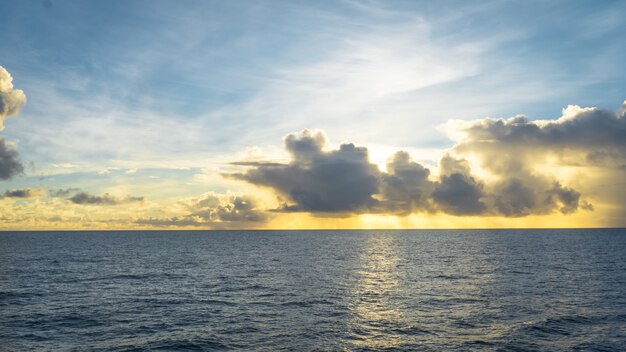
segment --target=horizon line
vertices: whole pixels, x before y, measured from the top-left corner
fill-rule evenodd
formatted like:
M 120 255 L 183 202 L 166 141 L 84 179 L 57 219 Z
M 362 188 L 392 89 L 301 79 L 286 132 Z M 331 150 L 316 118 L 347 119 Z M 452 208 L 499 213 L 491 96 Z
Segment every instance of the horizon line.
M 569 230 L 618 230 L 622 229 L 626 230 L 626 227 L 539 227 L 535 228 L 531 227 L 525 228 L 520 227 L 506 228 L 497 228 L 415 228 L 397 229 L 385 228 L 381 229 L 369 228 L 319 229 L 66 229 L 53 229 L 49 230 L 41 229 L 29 230 L 25 229 L 21 230 L 6 230 L 0 229 L 0 233 L 19 232 L 110 232 L 144 232 L 148 231 L 155 232 L 179 232 L 183 231 L 190 232 L 226 232 L 249 231 L 263 232 L 276 231 L 322 231 L 326 232 L 333 231 L 455 231 L 478 230 Z

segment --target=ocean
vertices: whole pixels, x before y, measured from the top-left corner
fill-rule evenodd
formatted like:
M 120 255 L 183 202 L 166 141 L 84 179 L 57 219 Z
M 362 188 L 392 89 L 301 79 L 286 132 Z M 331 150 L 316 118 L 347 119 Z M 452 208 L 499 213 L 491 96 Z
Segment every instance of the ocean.
M 626 351 L 626 229 L 571 229 L 563 230 L 403 230 L 339 231 L 228 231 L 0 232 L 0 351 L 211 351 L 234 350 L 284 351 L 375 351 L 379 350 L 418 351 Z

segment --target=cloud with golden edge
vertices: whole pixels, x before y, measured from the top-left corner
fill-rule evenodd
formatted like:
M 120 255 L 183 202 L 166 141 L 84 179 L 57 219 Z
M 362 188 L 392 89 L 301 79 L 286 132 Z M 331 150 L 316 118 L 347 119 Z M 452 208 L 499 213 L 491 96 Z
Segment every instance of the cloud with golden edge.
M 594 207 L 582 192 L 570 184 L 572 180 L 546 168 L 548 162 L 554 167 L 602 167 L 615 175 L 617 183 L 626 168 L 626 107 L 618 111 L 568 106 L 559 119 L 532 121 L 523 116 L 504 119 L 487 118 L 470 121 L 450 121 L 445 128 L 456 139 L 456 143 L 441 159 L 435 172 L 413 160 L 408 152 L 398 151 L 388 159 L 386 172 L 370 162 L 367 148 L 349 143 L 342 144 L 336 149 L 329 149 L 328 139 L 323 131 L 306 129 L 300 132 L 287 135 L 284 139 L 284 147 L 292 158 L 288 163 L 266 162 L 236 162 L 232 164 L 247 168 L 241 172 L 227 173 L 226 177 L 274 190 L 282 204 L 275 212 L 305 212 L 318 216 L 347 217 L 359 214 L 388 214 L 404 216 L 417 213 L 442 214 L 457 216 L 520 217 L 558 213 L 568 215 L 582 210 L 593 211 Z M 576 180 L 577 185 L 585 189 L 589 188 L 583 180 Z

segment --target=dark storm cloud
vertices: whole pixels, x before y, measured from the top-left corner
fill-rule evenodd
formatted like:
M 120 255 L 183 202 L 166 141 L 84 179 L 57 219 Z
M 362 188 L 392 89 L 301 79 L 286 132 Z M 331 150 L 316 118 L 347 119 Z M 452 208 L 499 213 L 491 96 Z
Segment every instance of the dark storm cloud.
M 369 162 L 367 149 L 350 144 L 342 144 L 337 150 L 325 151 L 326 139 L 324 134 L 319 131 L 304 130 L 299 134 L 290 134 L 285 139 L 285 146 L 293 160 L 288 164 L 260 164 L 254 166 L 246 172 L 227 175 L 230 177 L 273 188 L 292 202 L 282 208 L 287 211 L 304 211 L 320 213 L 360 212 L 373 207 L 379 202 L 372 197 L 378 192 L 381 174 L 377 167 Z
M 1 196 L 4 198 L 35 198 L 40 197 L 44 195 L 44 191 L 42 189 L 34 188 L 26 188 L 24 189 L 20 189 L 8 190 Z
M 525 157 L 512 148 L 495 148 L 492 153 L 489 148 L 468 148 L 467 138 L 451 150 L 460 156 L 463 148 L 480 156 L 489 158 L 487 167 L 496 177 L 496 181 L 486 182 L 472 172 L 469 162 L 462 158 L 446 155 L 440 161 L 437 175 L 433 175 L 429 169 L 411 159 L 408 153 L 401 151 L 389 157 L 386 173 L 381 171 L 369 161 L 367 148 L 344 143 L 337 149 L 328 151 L 326 136 L 320 131 L 305 130 L 297 134 L 290 134 L 285 139 L 285 147 L 291 157 L 290 163 L 245 162 L 233 163 L 248 168 L 245 172 L 227 174 L 226 176 L 273 189 L 286 201 L 277 211 L 310 212 L 319 215 L 335 215 L 339 216 L 362 213 L 389 213 L 399 215 L 406 215 L 417 212 L 441 212 L 453 215 L 493 216 L 497 215 L 515 217 L 537 214 L 548 214 L 557 211 L 568 215 L 581 209 L 591 210 L 592 206 L 582 199 L 581 193 L 572 188 L 563 186 L 559 181 L 529 169 Z M 484 128 L 482 121 L 470 127 L 472 137 L 489 138 L 492 144 L 494 135 L 507 136 L 513 134 L 515 139 L 526 140 L 519 135 L 526 133 L 534 134 L 539 125 L 522 127 L 520 131 L 509 133 L 502 130 L 511 127 L 501 123 L 492 128 Z M 527 124 L 524 119 L 517 118 L 509 120 L 512 125 Z
M 156 218 L 140 219 L 135 222 L 139 224 L 157 226 L 210 226 L 216 228 L 224 228 L 235 227 L 253 223 L 258 224 L 266 221 L 268 217 L 266 213 L 258 208 L 255 200 L 249 196 L 241 195 L 217 195 L 212 193 L 208 193 L 199 197 L 179 202 L 189 212 L 183 216 L 167 218 Z
M 18 152 L 8 146 L 3 138 L 0 138 L 0 179 L 6 180 L 18 175 L 23 174 L 24 168 L 22 164 L 19 159 Z
M 145 199 L 142 197 L 132 197 L 130 196 L 122 198 L 115 197 L 106 193 L 103 196 L 93 195 L 86 192 L 80 192 L 67 199 L 75 204 L 86 205 L 115 205 L 131 203 L 136 202 L 141 202 Z

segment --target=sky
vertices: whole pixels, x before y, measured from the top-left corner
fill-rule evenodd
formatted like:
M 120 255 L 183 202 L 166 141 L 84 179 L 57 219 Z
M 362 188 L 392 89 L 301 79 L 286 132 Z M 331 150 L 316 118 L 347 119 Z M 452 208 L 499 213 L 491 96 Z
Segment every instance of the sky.
M 0 1 L 0 43 L 0 229 L 213 229 L 584 227 L 626 227 L 626 44 L 625 1 L 178 1 Z

